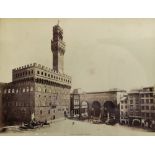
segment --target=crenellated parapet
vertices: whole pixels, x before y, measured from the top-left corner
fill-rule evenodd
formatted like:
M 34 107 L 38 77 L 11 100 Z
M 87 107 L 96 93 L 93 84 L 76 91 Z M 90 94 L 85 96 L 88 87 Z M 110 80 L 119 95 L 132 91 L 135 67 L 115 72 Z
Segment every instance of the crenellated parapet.
M 35 63 L 27 65 L 20 67 L 16 68 L 12 70 L 12 78 L 13 82 L 28 78 L 39 79 L 45 80 L 49 80 L 53 82 L 62 84 L 66 85 L 71 86 L 71 81 L 72 81 L 71 77 L 65 74 L 57 72 L 57 71 L 45 66 L 44 66 L 40 64 Z

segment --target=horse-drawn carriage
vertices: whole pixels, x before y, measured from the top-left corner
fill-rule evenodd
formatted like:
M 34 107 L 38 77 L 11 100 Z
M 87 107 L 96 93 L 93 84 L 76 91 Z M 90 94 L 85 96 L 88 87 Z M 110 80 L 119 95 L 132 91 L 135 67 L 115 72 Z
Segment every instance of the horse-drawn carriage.
M 44 122 L 38 121 L 31 121 L 27 123 L 22 123 L 22 125 L 18 128 L 23 129 L 34 129 L 39 128 L 45 126 L 50 126 L 50 122 L 49 124 L 46 120 Z

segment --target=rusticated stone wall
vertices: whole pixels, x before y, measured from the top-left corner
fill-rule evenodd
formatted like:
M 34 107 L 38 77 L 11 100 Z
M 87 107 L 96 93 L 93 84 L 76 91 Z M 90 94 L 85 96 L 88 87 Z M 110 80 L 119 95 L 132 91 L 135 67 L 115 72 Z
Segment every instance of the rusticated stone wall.
M 3 88 L 5 84 L 4 83 L 0 83 L 0 127 L 3 126 L 4 122 L 3 111 L 3 104 L 2 100 L 3 92 Z
M 3 105 L 4 109 L 3 113 L 5 121 L 6 122 L 15 122 L 30 121 L 31 119 L 31 115 L 34 111 L 34 107 L 35 103 L 34 96 L 35 84 L 34 82 L 26 81 L 25 82 L 11 83 L 6 85 L 3 91 Z
M 36 83 L 38 84 L 35 84 L 35 115 L 36 119 L 43 120 L 41 121 L 48 119 L 46 120 L 51 120 L 59 118 L 64 116 L 64 112 L 69 112 L 70 100 L 70 89 L 69 89 L 65 87 L 56 85 L 57 84 L 50 86 L 51 85 L 46 85 L 40 84 Z
M 46 83 L 47 84 L 38 83 L 40 82 L 31 81 L 24 80 L 26 81 L 21 81 L 13 83 L 13 82 L 6 85 L 3 91 L 3 98 L 4 112 L 3 110 L 4 117 L 6 122 L 18 122 L 29 121 L 33 118 L 34 118 L 39 121 L 39 120 L 42 121 L 56 119 L 64 116 L 64 112 L 68 112 L 70 103 L 70 88 L 65 86 L 54 83 L 50 85 Z

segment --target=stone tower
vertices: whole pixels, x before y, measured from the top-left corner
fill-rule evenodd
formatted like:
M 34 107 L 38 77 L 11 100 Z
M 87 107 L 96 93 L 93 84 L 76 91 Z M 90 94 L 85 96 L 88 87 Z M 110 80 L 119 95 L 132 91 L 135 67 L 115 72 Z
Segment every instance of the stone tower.
M 65 44 L 63 40 L 63 31 L 61 27 L 60 28 L 59 23 L 53 27 L 53 40 L 51 42 L 51 48 L 53 55 L 53 70 L 57 71 L 58 72 L 63 73 L 64 69 L 64 58 L 65 48 Z

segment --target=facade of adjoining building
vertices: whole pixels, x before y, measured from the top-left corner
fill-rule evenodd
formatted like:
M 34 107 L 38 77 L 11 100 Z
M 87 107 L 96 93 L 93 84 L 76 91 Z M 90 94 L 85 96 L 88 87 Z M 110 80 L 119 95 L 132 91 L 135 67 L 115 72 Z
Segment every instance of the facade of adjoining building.
M 129 107 L 128 102 L 128 98 L 127 94 L 125 95 L 123 95 L 125 96 L 121 98 L 120 103 L 120 123 L 123 124 L 128 124 L 129 122 L 129 108 L 128 110 Z
M 142 126 L 150 126 L 151 124 L 155 124 L 155 89 L 152 85 L 151 87 L 143 87 L 145 88 L 141 89 L 140 93 L 141 107 L 141 116 Z
M 63 40 L 63 29 L 58 25 L 53 26 L 53 39 L 51 42 L 51 48 L 53 55 L 53 69 L 51 69 L 42 65 L 35 63 L 17 68 L 12 70 L 12 82 L 7 83 L 3 91 L 3 113 L 5 122 L 26 122 L 30 121 L 34 119 L 38 121 L 43 121 L 47 120 L 48 121 L 59 118 L 64 116 L 64 113 L 69 113 L 70 105 L 70 97 L 71 81 L 71 77 L 65 74 L 64 73 L 64 64 L 65 44 Z
M 155 90 L 154 86 L 150 86 L 152 87 L 146 87 L 129 91 L 126 98 L 125 97 L 120 100 L 122 100 L 120 103 L 120 123 L 123 124 L 128 124 L 134 126 L 139 125 L 137 126 L 150 127 L 153 125 L 155 126 Z M 125 118 L 124 116 L 125 113 Z
M 119 108 L 119 104 L 121 99 L 124 95 L 127 92 L 123 90 L 109 90 L 111 91 L 95 92 L 90 92 L 78 93 L 74 91 L 73 92 L 71 95 L 71 108 L 70 110 L 72 115 L 82 115 L 80 114 L 81 110 L 81 107 L 77 105 L 82 105 L 83 102 L 85 106 L 87 102 L 88 112 L 88 117 L 91 119 L 99 119 L 103 121 L 104 121 L 109 117 L 115 118 L 115 119 L 119 121 L 119 113 L 120 115 Z
M 82 92 L 78 89 L 74 89 L 72 93 L 70 95 L 70 113 L 71 111 L 70 115 L 73 117 L 80 118 L 84 117 L 84 118 L 88 117 L 88 103 L 86 101 L 82 101 L 82 103 L 80 99 L 82 98 L 83 100 L 85 96 L 85 93 Z
M 139 125 L 141 122 L 141 108 L 140 97 L 139 92 L 140 94 L 140 89 L 134 89 L 136 90 L 131 90 L 128 94 L 128 103 L 129 109 L 128 107 L 129 112 L 128 110 L 129 116 L 129 124 L 132 125 Z
M 5 85 L 5 83 L 0 83 L 0 127 L 3 126 L 4 122 L 3 118 L 4 120 L 3 113 L 3 109 L 2 105 L 3 105 L 2 99 L 3 95 L 3 89 Z

